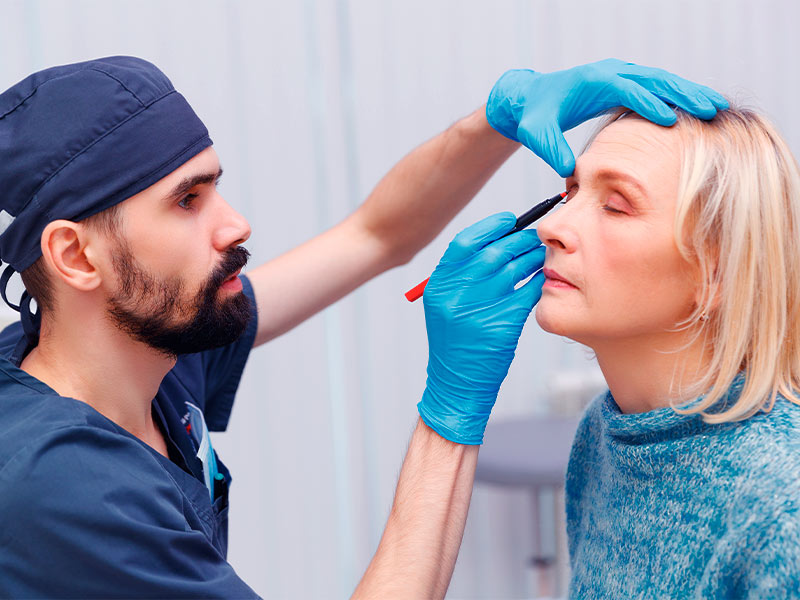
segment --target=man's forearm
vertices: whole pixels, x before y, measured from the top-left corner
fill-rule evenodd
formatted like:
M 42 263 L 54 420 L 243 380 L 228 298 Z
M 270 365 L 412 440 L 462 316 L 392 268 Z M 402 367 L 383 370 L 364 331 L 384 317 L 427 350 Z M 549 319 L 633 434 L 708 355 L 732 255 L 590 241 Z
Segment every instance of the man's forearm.
M 445 440 L 419 420 L 411 441 L 401 472 L 393 505 L 384 534 L 375 555 L 354 594 L 353 599 L 374 598 L 444 598 L 448 586 L 461 542 L 471 497 L 479 446 L 462 445 Z
M 382 179 L 362 205 L 342 222 L 298 247 L 248 272 L 255 293 L 259 316 L 256 346 L 283 333 L 352 291 L 365 282 L 390 268 L 406 263 L 423 247 L 461 210 L 519 145 L 494 131 L 488 123 L 482 107 L 408 154 Z
M 430 242 L 475 195 L 495 172 L 520 145 L 498 133 L 488 124 L 485 115 L 485 107 L 481 107 L 434 138 L 418 147 L 401 160 L 378 184 L 367 199 L 352 217 L 387 248 L 392 264 L 403 264 L 412 258 L 419 250 Z

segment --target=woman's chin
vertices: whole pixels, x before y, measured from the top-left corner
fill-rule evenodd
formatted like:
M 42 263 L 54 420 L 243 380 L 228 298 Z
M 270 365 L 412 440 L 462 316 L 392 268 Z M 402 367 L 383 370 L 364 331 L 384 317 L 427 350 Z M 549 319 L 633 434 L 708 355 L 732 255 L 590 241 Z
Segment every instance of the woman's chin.
M 538 324 L 545 331 L 557 335 L 568 336 L 569 326 L 564 320 L 564 319 L 552 314 L 546 307 L 539 305 L 535 312 L 535 317 Z

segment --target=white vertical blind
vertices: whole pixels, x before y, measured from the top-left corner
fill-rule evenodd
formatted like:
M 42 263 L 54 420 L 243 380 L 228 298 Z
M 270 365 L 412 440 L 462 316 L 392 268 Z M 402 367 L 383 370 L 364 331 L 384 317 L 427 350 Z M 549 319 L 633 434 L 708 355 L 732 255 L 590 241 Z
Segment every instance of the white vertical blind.
M 112 54 L 134 54 L 155 62 L 167 73 L 208 125 L 226 172 L 221 192 L 252 224 L 252 264 L 263 262 L 333 225 L 355 208 L 382 176 L 403 154 L 483 103 L 495 79 L 507 68 L 527 67 L 546 72 L 612 56 L 672 70 L 759 107 L 772 117 L 797 153 L 800 148 L 800 123 L 795 108 L 800 90 L 799 4 L 790 0 L 674 0 L 668 3 L 648 0 L 500 0 L 493 2 L 473 0 L 303 0 L 298 2 L 186 0 L 6 0 L 0 2 L 0 88 L 6 88 L 35 69 Z M 230 560 L 244 579 L 267 598 L 346 598 L 356 585 L 378 543 L 425 380 L 427 348 L 421 305 L 408 305 L 401 293 L 430 273 L 449 239 L 464 226 L 501 209 L 520 213 L 564 184 L 528 152 L 518 152 L 440 237 L 406 266 L 395 269 L 251 356 L 228 433 L 215 435 L 214 443 L 233 472 Z M 531 514 L 526 494 L 477 487 L 449 596 L 453 598 L 525 598 L 534 594 L 525 563 L 531 552 Z M 585 349 L 543 333 L 530 321 L 492 418 L 507 418 L 547 410 L 547 381 L 558 371 L 591 368 Z M 586 128 L 567 136 L 577 150 Z

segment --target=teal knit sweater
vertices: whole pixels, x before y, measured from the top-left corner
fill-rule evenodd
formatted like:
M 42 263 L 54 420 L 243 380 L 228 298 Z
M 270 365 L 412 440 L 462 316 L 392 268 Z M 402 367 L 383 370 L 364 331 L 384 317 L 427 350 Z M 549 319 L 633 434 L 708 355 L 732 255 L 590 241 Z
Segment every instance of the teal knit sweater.
M 744 422 L 710 425 L 697 416 L 681 416 L 668 407 L 641 414 L 622 414 L 609 392 L 593 400 L 577 431 L 566 476 L 567 526 L 572 574 L 569 598 L 754 598 L 763 599 L 800 598 L 800 407 L 780 397 L 770 413 L 760 413 Z M 740 381 L 729 391 L 729 397 L 738 393 Z

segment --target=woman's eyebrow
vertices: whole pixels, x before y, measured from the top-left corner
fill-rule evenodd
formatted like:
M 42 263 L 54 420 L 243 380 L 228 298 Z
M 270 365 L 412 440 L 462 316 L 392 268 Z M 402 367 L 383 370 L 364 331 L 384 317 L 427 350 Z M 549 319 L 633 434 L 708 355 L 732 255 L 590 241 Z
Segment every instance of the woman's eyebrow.
M 599 180 L 614 181 L 618 181 L 623 182 L 634 189 L 640 196 L 647 197 L 647 192 L 643 184 L 631 174 L 610 168 L 605 168 L 598 170 L 595 174 L 595 178 Z

